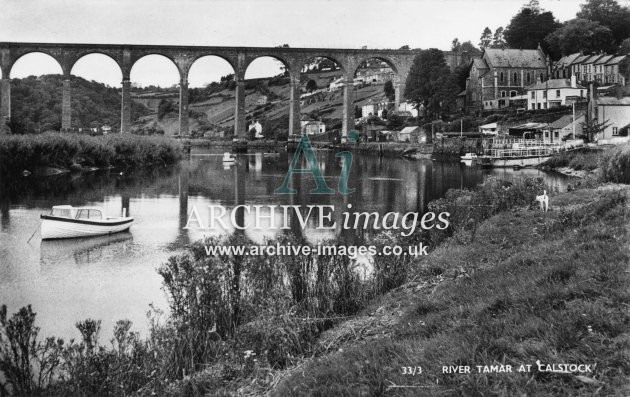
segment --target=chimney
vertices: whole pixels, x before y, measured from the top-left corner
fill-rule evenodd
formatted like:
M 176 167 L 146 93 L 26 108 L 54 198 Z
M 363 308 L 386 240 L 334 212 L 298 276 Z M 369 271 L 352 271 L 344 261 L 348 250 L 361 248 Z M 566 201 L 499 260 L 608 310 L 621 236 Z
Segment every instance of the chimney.
M 575 75 L 571 75 L 571 87 L 573 88 L 577 88 L 577 84 L 576 77 Z

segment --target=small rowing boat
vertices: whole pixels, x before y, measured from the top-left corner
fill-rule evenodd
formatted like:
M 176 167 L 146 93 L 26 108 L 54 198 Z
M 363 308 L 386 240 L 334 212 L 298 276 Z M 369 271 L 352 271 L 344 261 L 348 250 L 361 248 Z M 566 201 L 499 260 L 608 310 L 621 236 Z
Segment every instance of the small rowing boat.
M 85 237 L 107 235 L 124 231 L 129 229 L 135 219 L 127 216 L 124 209 L 122 217 L 107 217 L 102 208 L 96 207 L 73 207 L 69 205 L 61 205 L 59 206 L 53 206 L 50 215 L 41 214 L 42 224 L 41 222 L 40 232 L 42 240 L 68 238 Z

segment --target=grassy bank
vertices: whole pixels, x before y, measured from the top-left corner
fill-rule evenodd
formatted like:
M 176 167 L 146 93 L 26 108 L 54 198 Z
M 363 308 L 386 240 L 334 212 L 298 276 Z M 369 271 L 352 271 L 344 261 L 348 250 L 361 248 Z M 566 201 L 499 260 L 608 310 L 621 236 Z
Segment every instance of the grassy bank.
M 0 136 L 0 174 L 15 174 L 25 170 L 32 171 L 38 168 L 50 167 L 67 169 L 73 167 L 104 167 L 109 166 L 124 167 L 154 164 L 170 164 L 179 160 L 182 155 L 181 147 L 179 143 L 171 139 L 153 136 L 149 137 L 126 134 L 117 134 L 102 136 L 91 136 L 67 133 L 46 133 L 34 135 L 8 135 Z
M 628 395 L 630 317 L 626 308 L 630 302 L 627 245 L 628 188 L 622 191 L 613 189 L 581 190 L 551 198 L 552 211 L 547 213 L 525 209 L 499 213 L 479 226 L 474 240 L 452 238 L 429 256 L 416 264 L 416 281 L 404 286 L 365 312 L 373 315 L 382 307 L 393 306 L 392 302 L 405 306 L 396 322 L 388 327 L 384 337 L 335 346 L 330 354 L 306 362 L 300 369 L 287 376 L 274 391 L 275 395 L 301 395 L 307 391 L 315 395 L 350 395 L 391 393 L 397 395 L 595 395 Z M 594 372 L 581 374 L 563 374 L 537 371 L 536 360 L 547 364 L 560 363 L 592 364 Z M 502 365 L 512 365 L 513 373 L 476 373 L 476 365 Z M 442 374 L 442 366 L 471 366 L 472 374 Z M 402 367 L 422 366 L 423 374 L 414 376 L 403 374 Z M 531 371 L 519 373 L 515 370 L 522 364 L 532 365 Z
M 599 171 L 597 178 L 604 182 L 623 183 L 630 184 L 630 145 L 625 145 L 594 149 L 586 149 L 564 152 L 557 154 L 553 156 L 542 164 L 543 167 L 548 167 L 555 170 L 583 171 L 587 174 L 595 171 Z
M 567 167 L 577 171 L 592 171 L 598 168 L 600 162 L 603 156 L 603 150 L 599 149 L 582 149 L 578 150 L 562 152 L 554 155 L 543 163 L 542 166 L 546 166 L 552 169 L 557 169 Z

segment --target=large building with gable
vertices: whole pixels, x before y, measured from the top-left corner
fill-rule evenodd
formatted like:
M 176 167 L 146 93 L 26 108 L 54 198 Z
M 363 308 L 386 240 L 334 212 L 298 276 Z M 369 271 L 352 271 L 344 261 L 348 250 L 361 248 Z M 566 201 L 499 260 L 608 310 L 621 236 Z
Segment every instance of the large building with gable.
M 476 112 L 482 110 L 499 109 L 509 107 L 511 102 L 523 101 L 528 86 L 548 79 L 550 74 L 550 60 L 540 47 L 536 49 L 501 49 L 489 48 L 485 49 L 480 58 L 475 58 L 470 62 L 469 76 L 466 83 L 465 105 L 468 112 Z

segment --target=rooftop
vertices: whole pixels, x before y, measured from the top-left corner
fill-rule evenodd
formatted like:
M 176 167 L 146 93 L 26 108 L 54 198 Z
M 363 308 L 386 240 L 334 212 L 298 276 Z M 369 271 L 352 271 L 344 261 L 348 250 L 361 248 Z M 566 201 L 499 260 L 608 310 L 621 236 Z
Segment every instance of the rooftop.
M 572 88 L 570 79 L 551 79 L 544 82 L 540 82 L 531 86 L 527 87 L 527 90 L 537 90 L 554 89 L 569 88 L 584 89 L 586 88 L 578 84 Z
M 612 55 L 605 55 L 595 62 L 596 65 L 604 64 L 609 61 L 615 56 Z
M 519 68 L 523 67 L 536 68 L 546 68 L 546 61 L 541 51 L 528 49 L 499 49 L 487 48 L 484 52 L 484 57 L 491 66 L 498 67 L 515 67 Z
M 561 117 L 555 121 L 549 124 L 550 129 L 560 129 L 570 125 L 573 123 L 573 115 L 566 115 Z M 580 118 L 585 116 L 585 111 L 581 110 L 583 111 L 577 111 L 575 115 L 575 121 L 576 119 L 576 123 Z
M 601 58 L 604 55 L 598 54 L 600 55 L 594 55 L 590 56 L 581 62 L 583 64 L 589 64 L 593 63 Z
M 606 65 L 610 65 L 619 63 L 620 62 L 625 58 L 626 58 L 626 55 L 620 55 L 622 56 L 617 56 L 613 58 L 606 62 Z
M 630 97 L 624 97 L 619 99 L 615 97 L 600 97 L 595 100 L 597 105 L 603 105 L 624 106 L 630 106 Z
M 575 53 L 562 57 L 557 63 L 556 61 L 556 66 L 558 66 L 562 67 L 567 66 L 573 63 L 576 59 L 580 57 L 582 55 L 579 53 Z

